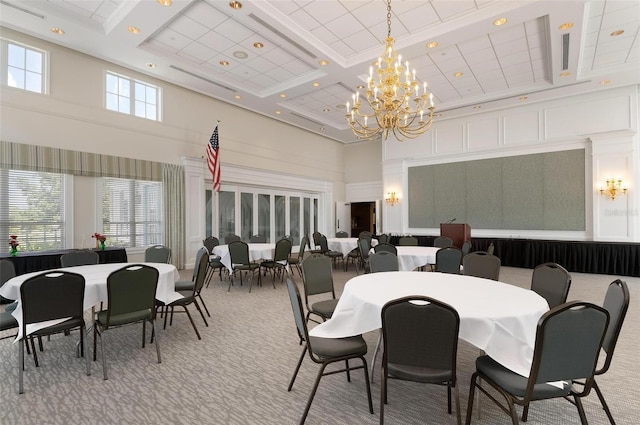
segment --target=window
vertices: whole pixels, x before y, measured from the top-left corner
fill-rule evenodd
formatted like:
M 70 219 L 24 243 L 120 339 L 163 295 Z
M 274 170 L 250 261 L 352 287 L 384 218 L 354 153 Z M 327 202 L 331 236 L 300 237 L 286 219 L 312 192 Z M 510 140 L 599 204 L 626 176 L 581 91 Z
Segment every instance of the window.
M 17 235 L 20 251 L 39 251 L 65 248 L 65 174 L 0 169 L 0 236 L 4 243 L 0 244 L 0 252 L 5 253 L 9 251 L 8 239 L 10 235 Z
M 146 246 L 158 244 L 163 244 L 163 219 L 162 196 L 162 183 L 158 182 L 111 178 L 102 178 L 102 193 L 102 232 L 107 238 L 106 244 L 127 247 Z
M 3 39 L 1 44 L 2 48 L 2 62 L 4 65 L 2 71 L 2 78 L 3 84 L 20 89 L 38 93 L 45 93 L 45 74 L 46 52 L 37 49 L 9 41 Z
M 110 110 L 158 121 L 160 120 L 160 89 L 150 84 L 132 79 L 115 73 L 106 72 L 106 108 Z

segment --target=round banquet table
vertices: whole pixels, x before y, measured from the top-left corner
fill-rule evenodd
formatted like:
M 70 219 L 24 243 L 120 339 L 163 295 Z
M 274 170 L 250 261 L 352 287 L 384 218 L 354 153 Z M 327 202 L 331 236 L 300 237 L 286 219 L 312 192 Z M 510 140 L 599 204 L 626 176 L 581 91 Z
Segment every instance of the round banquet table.
M 107 279 L 112 272 L 129 265 L 142 264 L 156 268 L 159 273 L 156 295 L 157 299 L 168 304 L 183 297 L 175 291 L 175 282 L 179 277 L 179 273 L 173 264 L 155 263 L 108 263 L 106 264 L 86 265 L 34 272 L 20 275 L 8 280 L 0 289 L 0 294 L 6 298 L 17 300 L 19 304 L 12 314 L 19 323 L 18 340 L 22 334 L 22 311 L 20 297 L 20 287 L 22 283 L 31 277 L 45 273 L 54 273 L 58 271 L 72 272 L 82 275 L 85 279 L 85 290 L 83 304 L 84 309 L 88 310 L 101 302 L 108 302 Z M 26 326 L 28 334 L 43 327 L 55 324 L 56 320 Z
M 309 332 L 311 336 L 338 338 L 361 334 L 381 328 L 381 310 L 386 303 L 395 299 L 413 295 L 428 296 L 449 304 L 457 310 L 461 320 L 459 337 L 483 350 L 501 364 L 524 376 L 528 376 L 532 359 L 538 320 L 549 308 L 545 299 L 532 291 L 501 282 L 468 276 L 439 273 L 420 273 L 399 271 L 360 275 L 347 282 L 331 319 L 317 326 Z
M 412 246 L 396 246 L 397 251 L 399 270 L 402 271 L 411 271 L 417 268 L 425 266 L 429 264 L 435 264 L 436 260 L 436 252 L 441 248 L 434 247 Z
M 272 259 L 274 255 L 275 245 L 274 243 L 248 243 L 249 251 L 249 260 L 253 262 L 259 260 L 268 260 Z M 212 254 L 220 257 L 221 262 L 229 271 L 233 271 L 228 245 L 224 243 L 223 245 L 219 245 L 213 248 Z
M 340 252 L 346 257 L 350 252 L 358 247 L 358 238 L 327 238 L 327 245 L 329 250 Z M 377 245 L 378 241 L 376 239 L 372 239 L 371 242 L 372 247 Z

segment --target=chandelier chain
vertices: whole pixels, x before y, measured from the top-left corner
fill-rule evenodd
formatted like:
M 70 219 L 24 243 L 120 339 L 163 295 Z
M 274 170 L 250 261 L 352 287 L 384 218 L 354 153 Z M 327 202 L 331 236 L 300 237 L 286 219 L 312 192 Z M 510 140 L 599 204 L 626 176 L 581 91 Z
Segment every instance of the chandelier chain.
M 391 0 L 388 0 L 387 3 L 387 22 L 388 30 L 387 37 L 391 37 L 391 16 L 392 18 L 391 9 Z

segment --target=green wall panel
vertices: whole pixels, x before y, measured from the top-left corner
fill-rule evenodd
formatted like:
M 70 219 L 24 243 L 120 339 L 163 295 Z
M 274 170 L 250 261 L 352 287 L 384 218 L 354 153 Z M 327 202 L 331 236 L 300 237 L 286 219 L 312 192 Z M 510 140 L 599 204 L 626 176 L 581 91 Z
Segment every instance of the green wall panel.
M 585 231 L 585 150 L 566 151 L 424 166 L 410 167 L 408 171 L 409 228 L 437 228 L 439 224 L 455 217 L 458 223 L 466 222 L 474 229 L 554 230 Z

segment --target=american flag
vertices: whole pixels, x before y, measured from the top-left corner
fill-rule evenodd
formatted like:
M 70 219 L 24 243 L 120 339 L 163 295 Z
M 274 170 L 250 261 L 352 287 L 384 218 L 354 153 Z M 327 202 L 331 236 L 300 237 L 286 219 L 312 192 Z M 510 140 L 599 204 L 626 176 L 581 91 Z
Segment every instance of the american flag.
M 219 193 L 220 189 L 220 173 L 219 150 L 218 127 L 217 124 L 207 146 L 207 161 L 208 167 L 211 173 L 213 182 L 213 190 Z

